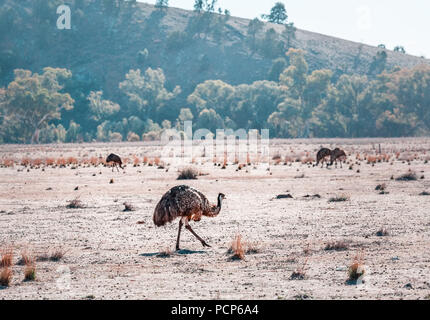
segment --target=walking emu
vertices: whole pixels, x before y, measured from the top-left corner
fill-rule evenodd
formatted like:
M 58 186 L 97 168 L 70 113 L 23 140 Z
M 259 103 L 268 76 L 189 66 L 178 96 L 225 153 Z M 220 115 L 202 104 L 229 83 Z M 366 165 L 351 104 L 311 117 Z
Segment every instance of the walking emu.
M 342 150 L 338 148 L 337 148 L 332 151 L 330 156 L 331 158 L 330 165 L 332 165 L 334 161 L 336 165 L 337 168 L 337 160 L 343 158 L 345 159 L 346 157 L 346 153 Z M 342 160 L 340 160 L 340 165 L 342 169 Z
M 189 224 L 189 221 L 201 221 L 202 216 L 215 217 L 220 213 L 222 202 L 225 198 L 225 195 L 221 193 L 218 196 L 218 201 L 217 205 L 210 205 L 206 197 L 200 192 L 188 186 L 183 185 L 174 187 L 165 194 L 157 205 L 154 212 L 153 219 L 155 226 L 160 227 L 171 222 L 177 218 L 180 218 L 179 227 L 176 245 L 176 251 L 180 250 L 179 245 L 182 226 L 185 224 L 185 228 L 191 232 L 202 244 L 205 247 L 211 247 L 205 241 L 194 232 Z
M 328 163 L 326 160 L 327 157 L 331 156 L 332 151 L 330 149 L 326 148 L 323 148 L 317 153 L 316 162 L 317 160 L 316 165 L 317 167 L 321 161 L 322 165 L 322 167 L 324 166 L 324 162 L 326 162 L 328 168 Z
M 122 162 L 121 158 L 117 155 L 113 154 L 111 154 L 107 157 L 106 162 L 107 163 L 111 163 L 112 161 L 114 165 L 113 166 L 116 167 L 119 173 L 118 164 L 121 169 L 125 169 L 122 166 Z M 112 171 L 114 171 L 113 167 L 112 167 Z

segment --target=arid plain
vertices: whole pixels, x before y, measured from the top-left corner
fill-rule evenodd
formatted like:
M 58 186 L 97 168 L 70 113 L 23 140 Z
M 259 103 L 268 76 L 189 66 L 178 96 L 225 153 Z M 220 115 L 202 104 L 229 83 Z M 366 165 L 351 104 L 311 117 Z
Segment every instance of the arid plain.
M 0 255 L 13 255 L 11 266 L 2 268 L 12 272 L 9 286 L 0 286 L 0 299 L 430 299 L 430 195 L 430 139 L 311 140 L 272 140 L 270 146 L 270 166 L 260 158 L 250 158 L 243 163 L 228 160 L 223 170 L 224 159 L 203 158 L 196 156 L 189 165 L 200 173 L 197 180 L 177 181 L 178 173 L 185 165 L 172 165 L 159 156 L 160 147 L 155 143 L 129 143 L 28 146 L 0 146 Z M 201 222 L 190 222 L 193 229 L 213 247 L 205 248 L 187 231 L 183 229 L 180 252 L 174 251 L 179 221 L 159 229 L 151 222 L 154 208 L 164 193 L 179 184 L 190 185 L 204 193 L 212 203 L 220 191 L 226 195 L 220 215 L 215 218 L 203 217 Z M 341 167 L 320 168 L 308 164 L 321 146 L 343 148 L 349 156 Z M 104 159 L 111 151 L 128 161 L 125 170 L 117 171 L 98 163 L 100 156 Z M 357 284 L 348 283 L 349 271 L 356 257 L 364 274 Z M 35 268 L 35 280 L 24 281 L 25 263 L 21 263 L 24 254 Z M 242 259 L 232 259 L 231 245 L 237 235 L 241 235 Z M 403 174 L 413 178 L 408 181 L 397 181 Z M 68 208 L 73 200 L 83 208 Z M 125 202 L 131 211 L 125 211 Z

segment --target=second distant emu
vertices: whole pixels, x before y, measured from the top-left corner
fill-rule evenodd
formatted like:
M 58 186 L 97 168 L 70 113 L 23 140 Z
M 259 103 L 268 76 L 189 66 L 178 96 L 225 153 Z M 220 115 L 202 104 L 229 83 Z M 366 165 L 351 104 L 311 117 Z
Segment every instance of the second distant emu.
M 111 154 L 107 157 L 106 162 L 107 163 L 113 163 L 112 171 L 114 171 L 113 167 L 116 167 L 118 172 L 119 172 L 118 165 L 121 169 L 125 169 L 122 166 L 122 161 L 120 157 L 118 155 L 114 154 Z
M 316 162 L 317 160 L 316 165 L 317 167 L 321 161 L 322 165 L 322 167 L 324 166 L 324 162 L 326 162 L 327 166 L 327 167 L 333 165 L 334 162 L 337 168 L 337 160 L 340 159 L 345 159 L 346 157 L 346 153 L 342 150 L 338 148 L 336 148 L 333 150 L 331 150 L 327 148 L 323 148 L 317 153 Z M 329 164 L 325 158 L 330 157 L 330 162 Z M 342 169 L 342 161 L 340 161 L 340 165 Z
M 331 161 L 330 165 L 332 165 L 334 161 L 336 166 L 337 168 L 337 160 L 340 159 L 340 165 L 342 169 L 342 159 L 346 159 L 346 153 L 342 150 L 338 148 L 337 148 L 331 151 L 331 153 L 330 157 L 331 157 L 330 161 Z
M 327 168 L 329 164 L 328 163 L 326 160 L 327 157 L 331 156 L 331 150 L 327 148 L 322 148 L 317 154 L 316 162 L 316 166 L 318 166 L 320 162 L 322 163 L 322 167 L 324 166 L 324 162 L 327 162 Z

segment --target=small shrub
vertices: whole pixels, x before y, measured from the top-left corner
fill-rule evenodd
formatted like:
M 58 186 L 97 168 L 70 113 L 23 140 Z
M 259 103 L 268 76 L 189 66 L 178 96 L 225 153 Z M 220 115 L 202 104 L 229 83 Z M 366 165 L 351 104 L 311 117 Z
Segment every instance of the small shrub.
M 230 249 L 228 251 L 229 254 L 231 254 L 233 255 L 229 258 L 232 260 L 243 260 L 245 257 L 245 251 L 242 244 L 242 236 L 239 234 L 237 234 L 232 242 Z
M 357 254 L 354 258 L 352 263 L 348 269 L 348 276 L 347 283 L 350 284 L 358 284 L 365 274 L 364 257 L 364 253 L 362 252 Z
M 386 190 L 387 187 L 385 183 L 379 185 L 374 189 L 377 191 L 382 191 Z
M 339 196 L 331 197 L 328 201 L 329 203 L 336 202 L 345 202 L 350 200 L 349 196 L 345 195 L 337 195 Z
M 308 259 L 306 259 L 302 265 L 291 274 L 290 279 L 291 280 L 305 280 L 307 276 L 306 275 L 306 269 L 308 261 Z
M 126 207 L 125 208 L 123 211 L 124 212 L 130 212 L 135 211 L 135 207 L 129 203 L 126 202 L 122 204 Z
M 36 280 L 36 265 L 32 262 L 27 264 L 24 270 L 24 281 L 32 281 Z
M 10 248 L 6 248 L 8 249 L 4 249 L 1 255 L 0 266 L 1 268 L 10 267 L 12 266 L 13 262 L 13 250 Z
M 4 267 L 0 272 L 0 286 L 7 287 L 9 287 L 12 280 L 13 274 L 12 270 L 8 267 Z
M 198 171 L 193 168 L 189 167 L 190 168 L 186 168 L 180 171 L 180 173 L 177 179 L 178 180 L 197 180 L 198 175 L 199 175 Z
M 83 204 L 79 198 L 75 198 L 74 200 L 68 201 L 66 208 L 71 209 L 80 209 L 85 208 L 85 205 Z
M 382 228 L 376 232 L 376 236 L 380 237 L 389 236 L 389 233 L 387 229 L 383 228 Z
M 66 251 L 65 250 L 61 248 L 57 248 L 52 251 L 49 256 L 49 260 L 55 262 L 59 261 L 63 258 L 66 253 Z
M 409 172 L 404 174 L 400 176 L 395 179 L 397 181 L 414 181 L 418 180 L 418 178 L 415 172 L 409 171 Z
M 261 245 L 260 247 L 259 243 L 253 242 L 247 242 L 245 245 L 246 248 L 245 253 L 248 254 L 256 254 L 261 252 Z
M 335 242 L 331 242 L 327 244 L 324 250 L 329 251 L 343 251 L 348 250 L 348 244 L 344 241 L 337 241 Z

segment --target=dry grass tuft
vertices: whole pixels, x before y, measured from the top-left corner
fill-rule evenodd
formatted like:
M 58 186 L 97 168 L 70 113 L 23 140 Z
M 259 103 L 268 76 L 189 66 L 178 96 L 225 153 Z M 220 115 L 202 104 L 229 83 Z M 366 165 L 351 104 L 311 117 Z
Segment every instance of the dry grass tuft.
M 329 251 L 344 251 L 348 250 L 348 243 L 344 241 L 336 241 L 334 242 L 330 242 L 325 246 L 324 250 Z
M 13 249 L 11 248 L 5 248 L 7 249 L 3 249 L 1 254 L 0 267 L 3 268 L 7 267 L 11 267 L 13 263 Z
M 355 285 L 361 283 L 363 278 L 365 274 L 364 255 L 364 251 L 360 251 L 354 258 L 352 263 L 348 269 L 348 276 L 347 283 L 349 284 L 353 284 Z
M 125 208 L 123 211 L 124 212 L 131 212 L 136 210 L 134 206 L 131 204 L 126 202 L 122 204 L 126 207 Z
M 195 169 L 191 167 L 186 168 L 181 170 L 177 179 L 178 180 L 197 180 L 198 175 L 199 177 L 199 172 Z
M 33 258 L 30 256 L 26 254 L 22 254 L 22 258 L 24 262 L 25 266 L 24 273 L 24 281 L 32 281 L 36 280 L 36 266 Z
M 246 242 L 245 245 L 246 248 L 245 251 L 246 254 L 257 254 L 261 252 L 262 250 L 261 245 L 257 242 Z
M 382 184 L 378 185 L 377 185 L 375 189 L 377 191 L 385 191 L 387 187 L 385 183 Z
M 291 280 L 305 280 L 307 276 L 306 273 L 307 266 L 308 262 L 308 258 L 306 258 L 306 259 L 302 265 L 291 274 L 290 279 Z
M 376 236 L 380 237 L 389 236 L 389 232 L 386 228 L 382 228 L 376 232 Z
M 338 195 L 334 197 L 331 197 L 328 201 L 329 203 L 338 202 L 345 202 L 350 200 L 350 197 L 346 195 Z
M 418 180 L 418 177 L 415 172 L 410 171 L 400 176 L 395 179 L 397 181 L 414 181 Z
M 79 198 L 76 198 L 73 200 L 68 201 L 66 208 L 71 209 L 81 209 L 85 208 L 85 206 L 81 201 Z
M 55 262 L 59 261 L 64 257 L 67 252 L 67 251 L 62 248 L 56 248 L 51 252 L 49 256 L 49 260 Z
M 13 274 L 12 270 L 8 267 L 4 267 L 0 272 L 0 286 L 5 287 L 9 287 L 12 280 Z
M 231 246 L 228 251 L 229 254 L 233 254 L 232 255 L 230 258 L 230 260 L 244 260 L 245 256 L 245 250 L 243 245 L 242 244 L 242 236 L 239 234 L 237 234 L 232 242 Z

